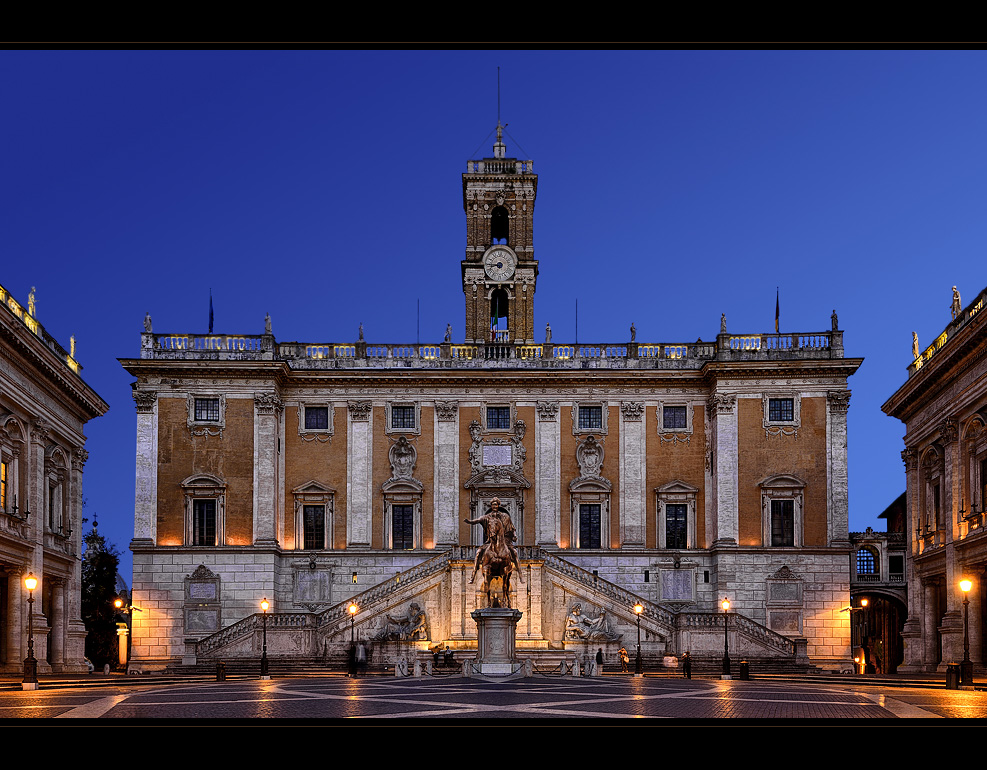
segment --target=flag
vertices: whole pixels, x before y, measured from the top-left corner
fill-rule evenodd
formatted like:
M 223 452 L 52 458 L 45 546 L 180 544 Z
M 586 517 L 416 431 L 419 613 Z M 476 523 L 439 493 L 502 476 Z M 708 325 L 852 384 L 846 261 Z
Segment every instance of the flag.
M 777 286 L 776 289 L 776 303 L 775 326 L 775 333 L 779 333 L 780 308 L 779 301 L 779 296 Z
M 213 334 L 214 317 L 213 306 L 213 302 L 210 288 L 209 303 L 209 321 L 208 330 L 209 334 Z

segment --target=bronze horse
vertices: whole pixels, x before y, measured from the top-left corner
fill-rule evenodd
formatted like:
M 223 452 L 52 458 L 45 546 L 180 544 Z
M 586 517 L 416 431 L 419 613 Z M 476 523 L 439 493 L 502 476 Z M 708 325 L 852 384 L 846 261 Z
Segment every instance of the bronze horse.
M 482 571 L 483 579 L 480 591 L 487 596 L 487 607 L 510 607 L 510 579 L 514 569 L 514 561 L 507 541 L 504 524 L 498 516 L 488 514 L 474 520 L 466 519 L 470 524 L 481 523 L 484 527 L 487 537 L 478 565 Z M 501 588 L 500 592 L 492 590 L 494 581 L 499 579 Z

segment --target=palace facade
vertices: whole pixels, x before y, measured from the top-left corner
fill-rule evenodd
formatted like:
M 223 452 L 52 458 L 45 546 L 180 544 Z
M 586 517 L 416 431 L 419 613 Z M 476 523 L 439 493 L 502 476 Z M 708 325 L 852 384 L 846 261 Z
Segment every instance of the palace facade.
M 469 161 L 462 182 L 467 242 L 461 264 L 466 340 L 409 345 L 356 342 L 281 342 L 267 318 L 263 335 L 158 334 L 146 318 L 139 357 L 120 360 L 135 380 L 137 451 L 134 553 L 134 665 L 145 670 L 259 653 L 261 623 L 273 656 L 320 657 L 356 637 L 405 645 L 403 654 L 439 643 L 463 652 L 475 648 L 476 585 L 469 582 L 482 530 L 463 521 L 483 513 L 496 496 L 515 522 L 523 581 L 512 581 L 513 606 L 522 611 L 517 644 L 523 655 L 635 645 L 638 621 L 645 654 L 722 655 L 725 635 L 739 655 L 785 658 L 846 671 L 852 666 L 848 612 L 850 581 L 847 474 L 847 382 L 862 360 L 845 357 L 835 312 L 819 333 L 768 334 L 702 330 L 709 343 L 637 342 L 578 344 L 552 341 L 550 329 L 536 331 L 534 308 L 539 272 L 533 237 L 537 181 L 531 162 L 508 157 L 499 133 L 492 157 Z M 263 597 L 272 603 L 266 618 L 258 614 Z
M 8 673 L 21 671 L 28 652 L 28 632 L 31 625 L 38 672 L 87 672 L 84 647 L 86 632 L 81 615 L 82 489 L 83 466 L 86 460 L 84 425 L 107 411 L 108 406 L 82 379 L 72 340 L 68 352 L 49 335 L 37 318 L 33 288 L 25 307 L 0 286 L 0 670 Z M 24 580 L 30 574 L 38 580 L 30 606 Z M 28 606 L 33 607 L 32 619 L 28 619 Z
M 987 497 L 987 311 L 987 288 L 964 308 L 954 287 L 953 318 L 931 345 L 920 353 L 916 341 L 907 380 L 882 406 L 883 411 L 905 423 L 903 459 L 906 468 L 908 612 L 904 628 L 904 661 L 899 671 L 943 671 L 949 664 L 964 661 L 964 641 L 969 648 L 969 659 L 978 670 L 983 667 L 985 639 L 985 570 L 987 566 L 987 528 L 983 525 Z M 965 594 L 960 584 L 969 579 L 972 588 Z

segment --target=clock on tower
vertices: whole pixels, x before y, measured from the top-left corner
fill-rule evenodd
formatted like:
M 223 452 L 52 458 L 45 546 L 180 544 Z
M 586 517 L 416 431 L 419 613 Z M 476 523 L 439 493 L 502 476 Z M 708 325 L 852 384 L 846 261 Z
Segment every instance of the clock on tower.
M 534 323 L 533 304 L 538 268 L 533 249 L 533 213 L 538 179 L 532 170 L 532 161 L 506 157 L 502 126 L 499 122 L 492 157 L 468 161 L 467 172 L 463 174 L 463 197 L 467 226 L 467 242 L 462 271 L 466 310 L 466 343 L 514 342 L 519 343 L 534 343 Z

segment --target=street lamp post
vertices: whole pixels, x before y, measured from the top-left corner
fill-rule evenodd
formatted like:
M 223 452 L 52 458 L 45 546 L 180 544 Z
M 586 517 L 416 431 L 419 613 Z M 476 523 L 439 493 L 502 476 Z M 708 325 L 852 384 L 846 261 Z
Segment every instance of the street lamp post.
M 24 676 L 22 684 L 22 690 L 38 690 L 37 668 L 38 664 L 34 654 L 33 625 L 33 593 L 39 581 L 30 572 L 24 581 L 25 588 L 29 591 L 28 602 L 28 654 L 24 661 Z
M 637 644 L 635 668 L 635 676 L 643 677 L 643 664 L 641 648 L 641 618 L 644 608 L 639 602 L 632 608 L 637 617 Z
M 127 603 L 119 596 L 114 601 L 114 608 L 119 612 L 126 615 L 127 620 L 126 627 L 126 640 L 122 645 L 119 651 L 119 661 L 124 667 L 125 672 L 129 671 L 130 649 L 133 631 L 133 613 L 142 611 L 141 609 Z M 118 630 L 118 637 L 122 637 L 122 632 Z
M 726 679 L 731 679 L 731 667 L 729 655 L 728 644 L 729 614 L 730 603 L 728 599 L 724 598 L 720 604 L 724 612 L 724 653 L 722 667 L 722 674 L 721 678 Z
M 973 686 L 973 665 L 970 658 L 969 633 L 969 592 L 972 587 L 972 581 L 965 579 L 960 582 L 960 587 L 963 592 L 964 626 L 964 656 L 961 665 L 961 686 Z
M 354 602 L 348 606 L 347 610 L 350 615 L 351 621 L 351 645 L 355 643 L 355 638 L 354 634 L 355 628 L 355 616 L 359 609 L 356 603 Z
M 260 679 L 270 679 L 269 672 L 269 667 L 267 655 L 266 628 L 266 621 L 267 611 L 270 605 L 265 596 L 260 605 L 262 610 L 262 645 L 261 668 Z

